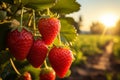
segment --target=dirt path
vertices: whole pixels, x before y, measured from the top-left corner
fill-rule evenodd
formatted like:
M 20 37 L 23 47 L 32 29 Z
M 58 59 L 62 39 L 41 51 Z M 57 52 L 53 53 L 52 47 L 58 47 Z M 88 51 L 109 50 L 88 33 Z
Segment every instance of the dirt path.
M 102 55 L 100 56 L 97 64 L 93 64 L 89 65 L 91 67 L 96 69 L 105 70 L 109 70 L 110 68 L 110 56 L 112 55 L 113 49 L 113 41 L 109 41 L 105 44 L 104 48 L 105 46 L 105 48 Z M 89 64 L 89 63 L 88 62 L 88 64 Z

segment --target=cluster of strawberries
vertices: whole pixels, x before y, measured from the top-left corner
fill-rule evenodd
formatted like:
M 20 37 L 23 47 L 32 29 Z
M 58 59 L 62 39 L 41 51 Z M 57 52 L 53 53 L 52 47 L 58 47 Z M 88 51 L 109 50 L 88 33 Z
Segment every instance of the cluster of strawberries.
M 11 54 L 18 60 L 22 60 L 27 59 L 30 64 L 34 67 L 37 68 L 41 67 L 41 66 L 46 58 L 47 56 L 52 68 L 47 68 L 41 69 L 40 76 L 40 80 L 55 80 L 55 78 L 57 74 L 57 76 L 61 78 L 65 77 L 66 74 L 70 67 L 72 63 L 73 57 L 73 55 L 70 49 L 62 47 L 53 46 L 50 50 L 48 50 L 48 46 L 53 43 L 53 42 L 56 37 L 60 32 L 60 22 L 57 18 L 53 18 L 53 17 L 51 18 L 41 18 L 38 23 L 38 29 L 41 35 L 42 35 L 42 39 L 34 39 L 32 33 L 27 30 L 24 28 L 21 29 L 21 31 L 17 29 L 13 30 L 8 34 L 7 41 L 7 45 Z M 30 79 L 23 79 L 26 80 L 32 80 Z M 56 73 L 56 75 L 54 74 Z

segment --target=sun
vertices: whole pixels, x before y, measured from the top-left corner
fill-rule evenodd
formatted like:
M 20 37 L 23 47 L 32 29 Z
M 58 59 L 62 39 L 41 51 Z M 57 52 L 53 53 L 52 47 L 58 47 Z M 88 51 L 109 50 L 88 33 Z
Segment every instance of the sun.
M 118 16 L 114 14 L 108 13 L 109 14 L 105 14 L 101 16 L 100 16 L 99 20 L 103 25 L 104 23 L 105 27 L 109 27 L 107 28 L 115 26 L 116 23 L 118 19 Z

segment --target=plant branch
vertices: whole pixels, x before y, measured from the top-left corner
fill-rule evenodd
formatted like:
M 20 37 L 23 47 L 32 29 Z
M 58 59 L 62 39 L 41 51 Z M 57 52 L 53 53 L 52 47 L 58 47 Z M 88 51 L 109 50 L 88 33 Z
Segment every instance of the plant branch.
M 44 62 L 45 68 L 49 68 L 48 67 L 46 60 Z
M 47 10 L 47 15 L 50 15 L 50 11 L 48 7 Z
M 23 18 L 24 6 L 21 10 L 21 17 L 20 21 L 21 19 L 20 23 L 20 27 L 22 27 L 23 21 L 22 23 L 23 19 Z
M 60 34 L 59 32 L 58 37 L 59 44 L 61 47 L 61 39 Z
M 36 26 L 35 15 L 35 10 L 33 10 L 33 24 L 34 36 L 36 36 Z
M 13 68 L 18 75 L 22 75 L 20 73 L 15 66 L 13 61 L 10 57 L 10 62 Z

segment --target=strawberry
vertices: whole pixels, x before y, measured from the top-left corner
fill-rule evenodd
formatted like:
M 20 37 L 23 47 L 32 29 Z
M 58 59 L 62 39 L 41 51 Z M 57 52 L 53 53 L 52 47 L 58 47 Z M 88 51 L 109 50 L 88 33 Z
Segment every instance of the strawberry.
M 38 39 L 36 40 L 35 40 L 31 49 L 27 57 L 27 59 L 32 65 L 33 66 L 36 68 L 40 67 L 41 65 L 44 61 L 47 55 L 48 49 L 46 44 L 45 46 L 45 44 L 42 40 Z
M 58 77 L 62 78 L 65 77 L 66 74 L 70 67 L 72 63 L 73 58 L 73 54 L 72 53 L 69 49 L 60 47 L 53 47 L 50 51 L 48 57 L 49 60 L 51 65 L 55 71 Z
M 60 21 L 56 18 L 42 18 L 39 20 L 38 27 L 40 33 L 41 33 L 43 40 L 45 43 L 45 44 L 49 45 L 53 42 L 60 30 Z
M 24 60 L 27 56 L 31 47 L 33 43 L 33 38 L 32 33 L 23 28 L 22 29 L 21 31 L 18 31 L 18 29 L 16 29 L 12 31 L 9 33 L 8 32 L 7 41 L 7 45 L 9 49 L 11 54 L 18 60 Z
M 22 74 L 18 80 L 32 80 L 31 75 L 29 72 L 24 72 L 23 75 Z
M 54 70 L 51 68 L 44 68 L 42 69 L 41 69 L 40 73 L 39 77 L 40 75 L 40 80 L 55 80 L 56 75 L 55 74 Z

